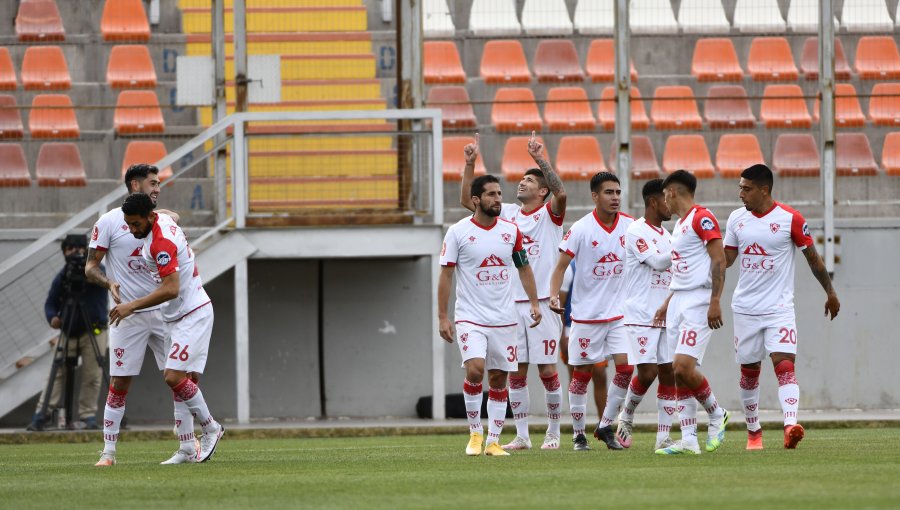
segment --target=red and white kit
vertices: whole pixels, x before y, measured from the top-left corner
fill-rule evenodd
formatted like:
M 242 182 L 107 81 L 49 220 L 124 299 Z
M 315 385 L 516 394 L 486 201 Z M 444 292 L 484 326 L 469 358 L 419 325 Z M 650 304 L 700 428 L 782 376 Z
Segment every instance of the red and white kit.
M 794 269 L 795 247 L 805 250 L 814 243 L 805 220 L 800 213 L 789 207 L 776 202 L 770 210 L 761 215 L 743 208 L 733 211 L 729 217 L 724 241 L 726 249 L 738 251 L 736 261 L 740 269 L 737 287 L 733 295 L 734 326 L 736 361 L 742 364 L 749 364 L 761 361 L 768 353 L 777 352 L 797 354 L 797 335 L 793 301 L 794 291 Z
M 669 351 L 667 342 L 659 342 L 665 329 L 652 327 L 653 318 L 657 309 L 661 306 L 667 297 L 672 276 L 671 269 L 657 270 L 650 265 L 651 257 L 671 257 L 672 237 L 664 227 L 656 227 L 646 222 L 645 218 L 639 218 L 628 227 L 626 235 L 625 282 L 625 318 L 626 334 L 631 347 L 629 364 L 664 364 L 673 362 L 674 353 Z
M 496 369 L 513 372 L 517 369 L 518 363 L 516 348 L 516 313 L 513 304 L 512 273 L 519 271 L 513 263 L 513 253 L 523 249 L 523 237 L 516 224 L 498 218 L 491 227 L 484 227 L 476 223 L 472 217 L 467 217 L 450 227 L 445 237 L 440 259 L 441 266 L 456 266 L 456 292 L 455 317 L 458 346 L 464 362 L 474 358 L 483 358 L 487 369 Z
M 684 218 L 680 218 L 676 223 L 672 235 L 672 278 L 670 289 L 673 294 L 668 307 L 666 320 L 667 326 L 667 342 L 671 353 L 688 355 L 695 358 L 698 364 L 702 364 L 702 360 L 712 333 L 709 327 L 707 315 L 711 296 L 711 261 L 705 245 L 713 240 L 722 238 L 717 219 L 710 211 L 696 204 Z
M 560 316 L 549 308 L 549 294 L 550 279 L 558 259 L 557 247 L 563 235 L 563 216 L 554 215 L 549 202 L 530 212 L 524 211 L 520 205 L 503 203 L 500 217 L 516 224 L 522 234 L 524 248 L 534 275 L 542 317 L 541 323 L 533 329 L 529 327 L 533 322 L 529 300 L 519 280 L 518 271 L 512 271 L 513 295 L 518 322 L 516 344 L 519 363 L 554 364 L 558 361 L 558 343 L 562 326 Z
M 572 324 L 568 344 L 569 361 L 570 365 L 585 365 L 597 363 L 614 354 L 629 353 L 629 348 L 621 320 L 624 315 L 624 284 L 626 231 L 628 227 L 635 219 L 622 213 L 618 213 L 611 229 L 602 224 L 596 212 L 593 211 L 576 222 L 563 238 L 559 249 L 574 258 L 576 264 L 571 297 L 571 316 Z

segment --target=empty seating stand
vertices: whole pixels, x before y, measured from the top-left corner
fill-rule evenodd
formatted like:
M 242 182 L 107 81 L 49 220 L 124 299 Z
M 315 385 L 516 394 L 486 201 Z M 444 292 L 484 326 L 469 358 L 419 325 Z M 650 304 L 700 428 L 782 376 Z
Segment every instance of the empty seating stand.
M 573 25 L 568 13 L 565 0 L 526 0 L 523 8 L 521 25 L 525 33 L 529 35 L 548 35 L 552 36 L 569 35 L 573 34 Z
M 518 83 L 527 83 L 531 82 L 531 77 L 524 51 L 520 42 L 516 40 L 493 40 L 485 43 L 480 66 L 480 73 L 485 82 L 491 84 Z
M 702 135 L 690 134 L 692 135 L 671 135 L 666 141 L 663 158 L 663 170 L 668 174 L 680 169 L 687 170 L 698 178 L 709 178 L 714 177 L 715 171 L 711 161 L 708 148 Z
M 464 147 L 468 144 L 474 142 L 474 138 L 466 136 L 462 137 L 451 137 L 443 137 L 443 149 L 442 153 L 443 163 L 443 177 L 445 181 L 460 181 L 465 165 Z M 476 176 L 483 175 L 487 173 L 481 156 L 476 161 L 474 174 Z
M 810 37 L 805 40 L 802 51 L 801 62 L 801 71 L 808 80 L 818 80 L 818 37 Z M 834 40 L 835 77 L 839 80 L 851 80 L 851 73 L 841 40 L 837 36 Z
M 877 83 L 872 90 L 872 95 L 869 100 L 869 117 L 875 125 L 882 126 L 900 126 L 900 83 Z
M 745 74 L 740 66 L 732 40 L 725 38 L 711 38 L 709 39 L 699 39 L 696 43 L 691 67 L 692 75 L 702 82 L 735 81 L 741 81 Z
M 865 119 L 857 96 L 855 87 L 851 84 L 847 83 L 837 83 L 835 89 L 835 126 L 839 128 L 856 127 L 862 127 L 865 123 Z M 817 97 L 814 108 L 813 117 L 815 122 L 819 121 L 820 111 L 820 102 Z
M 860 38 L 857 44 L 855 66 L 857 72 L 862 79 L 873 80 L 900 79 L 900 54 L 894 38 L 890 36 L 866 36 Z
M 634 135 L 631 141 L 631 157 L 632 177 L 636 179 L 650 179 L 660 177 L 660 167 L 652 144 L 649 138 L 643 135 Z M 614 140 L 610 150 L 610 167 L 617 172 L 617 157 L 618 147 Z
M 869 140 L 864 133 L 837 133 L 835 141 L 836 175 L 841 176 L 873 176 L 878 174 L 877 167 Z
M 499 132 L 524 132 L 543 129 L 543 122 L 539 113 L 533 92 L 527 88 L 500 88 L 495 95 L 492 108 L 491 119 L 493 125 Z
M 613 39 L 597 39 L 592 41 L 588 51 L 585 67 L 587 73 L 590 77 L 592 82 L 596 83 L 601 82 L 613 82 L 615 78 L 615 55 Z M 633 62 L 630 63 L 631 77 L 631 81 L 635 84 L 638 80 L 638 75 L 634 66 Z
M 777 0 L 737 0 L 734 13 L 733 26 L 743 33 L 781 33 L 786 31 L 785 21 L 781 14 Z
M 0 90 L 16 90 L 17 86 L 17 80 L 14 66 L 7 48 L 5 47 L 0 47 Z
M 504 147 L 501 168 L 504 179 L 509 182 L 518 182 L 523 178 L 526 170 L 535 167 L 534 161 L 528 153 L 527 147 L 530 136 L 514 136 L 508 138 Z M 550 160 L 546 153 L 546 146 L 545 144 L 544 155 L 544 160 Z M 542 137 L 537 137 L 538 142 L 543 143 Z
M 765 89 L 760 111 L 760 118 L 767 128 L 811 128 L 811 119 L 803 93 L 799 86 L 790 84 L 782 85 L 768 85 Z
M 579 58 L 572 40 L 561 39 L 559 40 L 548 40 L 540 41 L 537 47 L 534 59 L 534 69 L 539 82 L 580 82 L 584 80 L 584 74 L 579 63 Z
M 514 0 L 473 0 L 470 11 L 469 28 L 473 35 L 480 36 L 518 36 L 521 32 L 521 26 L 518 20 Z
M 32 46 L 27 48 L 24 55 L 21 72 L 21 78 L 25 90 L 66 90 L 71 88 L 71 79 L 64 54 L 59 46 Z
M 128 143 L 123 159 L 121 171 L 123 179 L 128 168 L 135 164 L 155 164 L 161 160 L 167 155 L 167 151 L 163 142 L 155 141 L 136 140 Z M 159 175 L 161 182 L 172 177 L 172 170 L 170 166 L 160 170 Z
M 31 179 L 22 146 L 17 143 L 0 143 L 0 187 L 22 187 L 31 185 Z
M 782 177 L 815 177 L 819 175 L 820 165 L 816 142 L 811 134 L 780 134 L 776 140 L 773 152 L 773 170 Z
M 14 96 L 10 95 L 0 95 L 0 139 L 15 139 L 22 138 L 24 134 L 23 122 Z
M 29 130 L 33 138 L 76 138 L 81 134 L 71 99 L 67 95 L 55 94 L 47 94 L 45 95 L 37 95 L 33 98 L 31 111 L 29 117 Z
M 887 175 L 896 176 L 900 176 L 900 132 L 892 132 L 885 137 L 883 145 L 882 160 L 882 165 Z
M 150 40 L 150 28 L 142 0 L 106 0 L 102 13 L 101 24 L 101 31 L 103 40 L 108 42 L 119 41 L 134 41 L 145 42 Z
M 556 162 L 556 170 L 562 179 L 569 180 L 588 180 L 596 173 L 607 170 L 597 137 L 586 135 L 572 135 L 563 137 L 560 141 Z
M 165 124 L 155 91 L 143 90 L 126 90 L 119 93 L 114 116 L 114 125 L 116 133 L 120 135 L 150 133 L 162 133 L 165 129 Z
M 598 119 L 603 129 L 613 131 L 615 127 L 616 111 L 617 106 L 616 99 L 616 89 L 613 87 L 605 87 L 601 94 L 601 100 L 598 106 Z M 645 130 L 649 128 L 650 121 L 648 117 L 642 100 L 640 90 L 636 87 L 632 87 L 630 94 L 631 102 L 630 106 L 631 110 L 631 115 L 632 129 L 639 130 Z
M 762 37 L 753 39 L 749 52 L 747 68 L 753 79 L 757 81 L 795 81 L 798 77 L 798 73 L 788 41 L 782 37 Z
M 36 164 L 36 176 L 39 186 L 70 187 L 87 186 L 86 177 L 82 160 L 77 145 L 73 143 L 59 143 L 52 142 L 41 145 Z
M 721 177 L 726 178 L 738 178 L 745 169 L 755 164 L 766 164 L 760 146 L 755 134 L 726 134 L 720 138 L 716 156 L 716 166 Z
M 157 84 L 157 77 L 151 57 L 147 46 L 137 45 L 116 45 L 111 50 L 107 70 L 106 79 L 108 84 L 115 89 L 140 88 L 155 88 Z
M 718 85 L 710 87 L 707 93 L 708 98 L 705 104 L 705 118 L 710 127 L 714 129 L 743 128 L 755 128 L 756 122 L 745 89 L 739 85 Z
M 656 89 L 651 110 L 651 118 L 656 129 L 702 129 L 702 120 L 699 114 L 692 90 L 689 86 L 661 86 Z
M 451 41 L 425 41 L 424 46 L 424 59 L 423 66 L 424 80 L 426 84 L 435 84 L 444 83 L 463 84 L 466 80 L 466 74 L 462 66 L 458 50 L 455 43 Z
M 61 41 L 65 39 L 65 32 L 62 20 L 55 0 L 21 0 L 15 22 L 15 29 L 18 40 L 24 42 L 45 41 Z
M 455 27 L 448 7 L 447 0 L 425 0 L 423 6 L 423 33 L 426 38 L 449 38 L 455 36 Z
M 730 25 L 726 17 L 724 9 L 720 0 L 681 0 L 678 16 L 678 23 L 683 33 L 688 34 L 692 33 L 711 34 L 728 34 L 730 30 Z
M 596 121 L 592 113 L 585 90 L 580 87 L 558 87 L 552 89 L 548 92 L 547 101 L 545 105 L 544 117 L 551 131 L 569 131 L 596 130 Z
M 614 0 L 579 0 L 576 6 L 574 15 L 573 24 L 576 31 L 583 35 L 609 35 L 613 33 L 614 27 Z
M 842 27 L 849 32 L 891 32 L 894 28 L 886 5 L 883 1 L 861 0 L 844 0 L 841 16 L 842 23 Z
M 475 129 L 477 122 L 468 94 L 464 86 L 435 86 L 430 89 L 426 102 L 427 106 L 440 108 L 442 112 L 442 124 L 445 129 Z

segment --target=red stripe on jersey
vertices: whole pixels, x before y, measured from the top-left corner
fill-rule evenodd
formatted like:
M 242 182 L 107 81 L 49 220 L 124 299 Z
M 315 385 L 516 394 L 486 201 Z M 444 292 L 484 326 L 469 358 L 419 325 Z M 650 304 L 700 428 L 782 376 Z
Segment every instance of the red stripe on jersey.
M 516 226 L 516 239 L 514 245 L 513 251 L 518 252 L 524 250 L 523 243 L 523 236 L 520 230 Z
M 814 241 L 809 232 L 806 220 L 799 212 L 783 204 L 778 203 L 777 205 L 792 215 L 791 232 L 791 238 L 796 246 L 804 249 L 814 244 Z
M 466 320 L 455 321 L 456 324 L 462 323 L 466 323 L 481 327 L 494 328 L 503 328 L 515 326 L 518 324 L 496 325 L 486 325 Z
M 711 212 L 706 209 L 696 205 L 694 205 L 695 211 L 692 222 L 692 227 L 698 237 L 706 243 L 713 240 L 722 238 L 720 228 L 716 219 Z M 712 223 L 712 227 L 704 228 L 704 219 L 709 219 Z
M 177 248 L 173 242 L 163 236 L 162 232 L 159 226 L 159 222 L 155 221 L 152 228 L 153 239 L 150 245 L 150 252 L 157 264 L 158 273 L 160 277 L 166 277 L 178 271 Z M 160 265 L 160 256 L 163 252 L 170 258 L 166 264 Z
M 497 219 L 495 217 L 494 222 L 494 223 L 487 227 L 482 225 L 475 221 L 474 216 L 469 220 L 473 223 L 473 224 L 484 230 L 490 231 L 497 223 Z
M 737 251 L 739 247 L 727 245 L 724 247 L 727 250 L 733 250 Z
M 546 205 L 546 208 L 550 216 L 551 221 L 558 226 L 562 226 L 564 221 L 564 213 L 559 215 L 555 214 L 549 201 Z
M 454 262 L 446 262 L 448 263 L 444 264 L 444 267 L 455 267 L 457 264 Z
M 98 245 L 93 249 L 96 251 L 104 252 L 108 251 L 108 249 L 107 247 L 103 247 Z

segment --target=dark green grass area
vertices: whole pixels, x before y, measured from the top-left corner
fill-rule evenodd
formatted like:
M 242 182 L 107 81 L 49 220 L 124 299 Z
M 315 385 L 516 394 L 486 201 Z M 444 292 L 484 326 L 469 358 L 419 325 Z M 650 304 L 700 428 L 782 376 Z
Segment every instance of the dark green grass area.
M 592 440 L 592 452 L 573 452 L 568 442 L 559 451 L 530 450 L 502 458 L 464 456 L 467 435 L 301 439 L 223 439 L 213 460 L 201 465 L 158 466 L 177 447 L 174 441 L 123 441 L 119 447 L 117 467 L 94 468 L 99 444 L 37 444 L 0 446 L 0 508 L 227 508 L 570 508 L 578 508 L 817 509 L 900 508 L 900 428 L 810 430 L 797 451 L 783 451 L 779 430 L 767 431 L 765 451 L 744 451 L 745 432 L 732 431 L 720 451 L 698 457 L 664 457 L 652 455 L 653 434 L 639 433 L 630 451 L 610 452 Z

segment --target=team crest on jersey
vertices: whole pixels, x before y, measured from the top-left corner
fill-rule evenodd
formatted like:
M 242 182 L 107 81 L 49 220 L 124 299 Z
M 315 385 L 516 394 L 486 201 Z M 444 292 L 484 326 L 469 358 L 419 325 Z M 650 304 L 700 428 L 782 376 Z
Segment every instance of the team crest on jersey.
M 535 214 L 533 217 L 534 221 L 537 222 L 540 220 L 541 215 L 539 214 Z
M 501 236 L 505 244 L 506 243 L 510 243 L 511 241 L 511 234 L 507 233 L 505 233 Z
M 648 342 L 648 338 L 644 336 L 642 336 L 638 338 L 638 342 L 641 347 L 646 347 L 646 346 Z
M 700 224 L 702 230 L 713 230 L 715 227 L 714 223 L 710 218 L 706 217 L 701 219 Z
M 99 230 L 97 226 L 94 226 L 93 228 L 92 235 L 91 237 L 93 241 L 97 241 L 99 237 Z
M 811 237 L 810 231 L 807 223 L 804 222 L 802 229 L 803 235 L 807 237 Z
M 636 246 L 640 253 L 642 253 L 648 250 L 649 249 L 648 245 L 644 239 L 643 238 L 639 238 L 636 243 Z
M 460 340 L 462 343 L 466 343 L 468 339 L 468 333 L 464 333 L 460 336 Z
M 770 226 L 770 228 L 773 234 L 776 234 L 780 229 L 780 224 L 776 223 L 771 223 Z
M 479 267 L 497 267 L 506 266 L 506 265 L 501 258 L 495 255 L 491 255 L 483 260 Z
M 167 252 L 161 252 L 157 254 L 155 259 L 157 266 L 166 266 L 170 262 L 171 258 Z
M 124 349 L 122 348 L 115 348 L 114 351 L 116 358 L 120 359 L 123 357 L 124 353 Z
M 579 345 L 582 350 L 586 350 L 588 347 L 590 343 L 590 338 L 580 338 L 578 339 Z
M 619 240 L 620 240 L 620 243 L 623 248 L 625 247 L 625 237 L 626 236 L 622 235 Z

